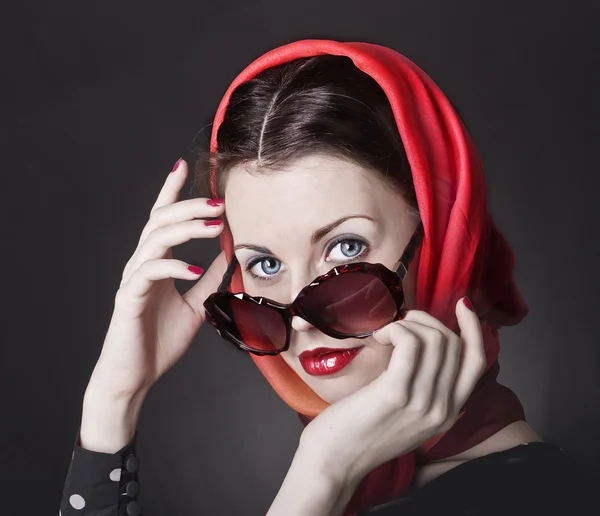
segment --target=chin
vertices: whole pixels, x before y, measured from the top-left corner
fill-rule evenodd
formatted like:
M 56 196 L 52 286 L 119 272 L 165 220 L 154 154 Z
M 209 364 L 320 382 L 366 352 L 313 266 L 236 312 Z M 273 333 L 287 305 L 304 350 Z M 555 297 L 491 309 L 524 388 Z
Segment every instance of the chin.
M 321 382 L 319 385 L 315 385 L 316 382 L 307 383 L 315 392 L 321 398 L 328 403 L 332 404 L 352 394 L 368 384 L 370 381 L 359 382 L 345 380 L 347 381 L 342 380 L 330 385 L 323 385 Z

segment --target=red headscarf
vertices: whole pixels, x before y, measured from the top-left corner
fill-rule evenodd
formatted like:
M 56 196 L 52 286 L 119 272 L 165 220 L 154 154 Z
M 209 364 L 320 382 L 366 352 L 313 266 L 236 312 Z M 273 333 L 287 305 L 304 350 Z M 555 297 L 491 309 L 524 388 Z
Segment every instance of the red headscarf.
M 481 162 L 470 136 L 448 100 L 430 77 L 410 60 L 392 49 L 377 45 L 357 42 L 345 43 L 327 40 L 302 40 L 276 48 L 259 57 L 240 73 L 227 90 L 217 110 L 212 130 L 211 151 L 217 150 L 217 133 L 232 93 L 237 87 L 267 69 L 296 59 L 326 54 L 346 56 L 380 85 L 389 100 L 411 169 L 424 235 L 420 253 L 416 291 L 416 308 L 426 311 L 454 330 L 458 329 L 454 307 L 461 296 L 469 295 L 482 322 L 488 368 L 464 408 L 464 413 L 449 431 L 432 439 L 414 451 L 381 465 L 364 478 L 347 508 L 351 512 L 374 506 L 399 496 L 410 487 L 416 464 L 454 455 L 472 447 L 513 421 L 525 419 L 521 404 L 513 392 L 497 383 L 499 343 L 497 328 L 519 323 L 527 313 L 527 308 L 513 279 L 514 255 L 509 245 L 492 221 L 487 206 L 485 180 Z M 298 413 L 305 424 L 328 406 L 279 356 L 261 357 L 251 354 L 252 359 L 281 398 Z M 229 262 L 233 256 L 233 243 L 231 234 L 226 227 L 219 240 Z M 233 278 L 230 291 L 239 292 L 244 290 L 239 268 Z M 211 171 L 212 196 L 216 198 L 216 171 Z

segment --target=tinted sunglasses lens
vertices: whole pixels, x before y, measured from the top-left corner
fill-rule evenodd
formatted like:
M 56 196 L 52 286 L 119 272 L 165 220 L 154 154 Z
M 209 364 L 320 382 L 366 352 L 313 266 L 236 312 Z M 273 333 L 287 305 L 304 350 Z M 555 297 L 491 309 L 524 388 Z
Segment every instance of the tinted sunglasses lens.
M 392 321 L 396 315 L 397 309 L 395 301 L 386 285 L 375 276 L 361 272 L 346 272 L 328 279 L 317 286 L 310 289 L 302 300 L 303 311 L 308 318 L 342 334 L 352 335 L 372 331 Z
M 265 306 L 259 305 L 251 301 L 235 298 L 229 298 L 229 313 L 233 320 L 237 334 L 230 332 L 247 346 L 252 349 L 258 351 L 272 351 L 280 349 L 284 347 L 286 339 L 286 327 L 283 318 L 277 311 Z

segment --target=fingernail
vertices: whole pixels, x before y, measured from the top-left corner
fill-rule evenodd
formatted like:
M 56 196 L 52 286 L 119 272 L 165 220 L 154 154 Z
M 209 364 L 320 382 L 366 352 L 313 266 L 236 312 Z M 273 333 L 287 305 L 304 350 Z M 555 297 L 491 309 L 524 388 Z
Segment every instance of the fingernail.
M 179 158 L 176 163 L 175 163 L 171 172 L 172 173 L 176 171 L 179 166 L 179 165 L 182 160 L 182 158 Z
M 193 273 L 198 275 L 202 274 L 203 271 L 204 273 L 204 269 L 200 267 L 192 265 L 188 266 L 188 270 L 189 270 Z
M 207 202 L 208 205 L 216 207 L 221 205 L 224 203 L 224 199 L 209 199 Z
M 466 307 L 471 311 L 475 311 L 474 310 L 473 306 L 469 298 L 465 296 L 463 299 L 463 302 Z
M 204 222 L 206 226 L 217 226 L 221 224 L 223 220 L 219 219 L 215 219 L 213 220 L 208 220 Z

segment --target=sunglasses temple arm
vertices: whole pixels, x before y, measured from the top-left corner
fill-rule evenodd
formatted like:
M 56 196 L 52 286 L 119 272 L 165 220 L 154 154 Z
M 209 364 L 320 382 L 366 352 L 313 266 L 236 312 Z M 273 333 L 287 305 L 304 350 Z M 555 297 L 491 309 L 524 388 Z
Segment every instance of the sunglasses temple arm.
M 234 253 L 231 261 L 228 266 L 226 271 L 220 284 L 217 290 L 219 292 L 226 291 L 230 284 L 235 270 L 238 262 L 236 257 Z
M 423 230 L 422 223 L 420 220 L 413 234 L 409 243 L 400 259 L 399 266 L 397 267 L 395 272 L 399 275 L 401 279 L 405 279 L 404 278 L 408 272 L 408 266 L 414 257 L 417 248 L 420 244 L 423 236 Z

